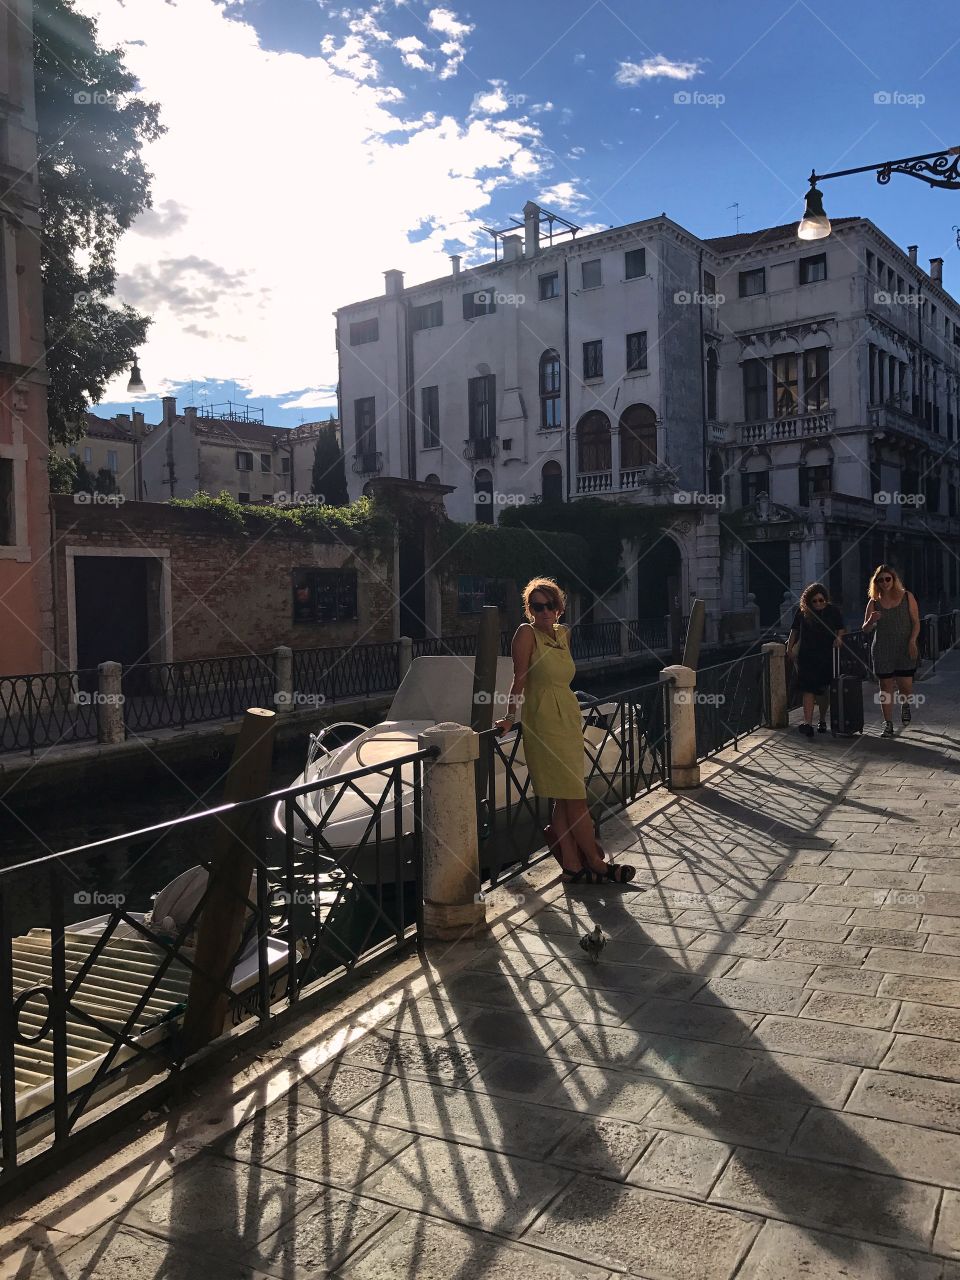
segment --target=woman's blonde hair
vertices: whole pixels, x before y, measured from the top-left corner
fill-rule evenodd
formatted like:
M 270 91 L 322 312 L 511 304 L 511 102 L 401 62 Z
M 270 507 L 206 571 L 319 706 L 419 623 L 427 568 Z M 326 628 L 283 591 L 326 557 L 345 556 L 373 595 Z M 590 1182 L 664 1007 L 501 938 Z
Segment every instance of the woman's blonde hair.
M 869 599 L 878 600 L 881 594 L 877 579 L 884 574 L 890 574 L 893 579 L 893 588 L 899 591 L 905 591 L 906 589 L 897 571 L 889 565 L 881 564 L 875 570 L 869 582 L 868 593 Z
M 535 591 L 539 591 L 548 597 L 556 606 L 559 613 L 564 612 L 566 601 L 566 595 L 554 579 L 544 577 L 540 577 L 529 580 L 522 592 L 524 612 L 528 620 L 533 621 L 534 615 L 530 607 L 530 598 Z
M 811 600 L 818 595 L 822 595 L 828 604 L 830 603 L 830 596 L 825 586 L 821 583 L 815 582 L 806 587 L 800 597 L 799 606 L 801 611 L 805 617 L 813 616 L 814 611 L 811 604 Z

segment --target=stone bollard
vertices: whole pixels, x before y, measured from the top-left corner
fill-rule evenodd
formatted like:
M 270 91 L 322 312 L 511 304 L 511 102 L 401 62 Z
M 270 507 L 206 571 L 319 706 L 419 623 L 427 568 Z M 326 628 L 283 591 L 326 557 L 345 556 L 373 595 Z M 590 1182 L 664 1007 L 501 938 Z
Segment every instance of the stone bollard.
M 121 686 L 122 667 L 120 663 L 108 661 L 98 665 L 98 689 L 96 697 L 96 709 L 98 725 L 98 741 L 103 744 L 115 744 L 125 741 L 125 731 L 123 705 L 124 701 Z
M 292 711 L 294 703 L 293 676 L 293 649 L 287 646 L 278 646 L 273 649 L 275 684 L 274 702 L 276 711 L 282 713 Z
M 778 642 L 767 642 L 760 647 L 766 659 L 768 699 L 765 708 L 767 728 L 786 728 L 789 723 L 785 654 L 787 646 Z
M 694 788 L 700 786 L 700 772 L 697 760 L 697 748 L 695 710 L 696 672 L 681 665 L 672 665 L 664 668 L 659 675 L 660 682 L 672 682 L 667 694 L 670 699 L 670 731 L 667 745 L 670 759 L 670 790 L 678 790 Z
M 413 643 L 411 637 L 401 636 L 399 640 L 399 650 L 398 654 L 399 670 L 399 678 L 401 682 L 410 668 L 413 660 L 412 647 Z
M 449 722 L 439 724 L 419 735 L 419 748 L 439 747 L 440 755 L 425 762 L 423 778 L 423 922 L 425 939 L 455 940 L 476 935 L 487 928 L 485 905 L 480 895 L 480 882 L 475 773 L 479 750 L 479 736 L 464 725 Z

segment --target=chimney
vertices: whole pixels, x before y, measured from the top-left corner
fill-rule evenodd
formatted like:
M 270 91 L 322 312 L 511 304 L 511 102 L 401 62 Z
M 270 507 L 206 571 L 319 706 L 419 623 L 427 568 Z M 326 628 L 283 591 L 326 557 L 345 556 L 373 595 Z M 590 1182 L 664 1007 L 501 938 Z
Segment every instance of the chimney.
M 162 421 L 165 426 L 170 425 L 177 416 L 176 397 L 170 396 L 162 397 Z
M 397 296 L 403 294 L 404 282 L 404 275 L 402 271 L 392 269 L 384 272 L 385 282 L 385 293 L 389 296 Z
M 522 255 L 522 241 L 520 235 L 509 235 L 502 238 L 503 256 L 503 261 L 514 261 L 519 259 Z
M 907 249 L 909 260 L 912 265 L 917 265 L 918 245 L 909 245 Z
M 197 410 L 196 406 L 187 406 L 184 410 L 184 417 L 187 424 L 190 428 L 194 428 L 197 420 Z
M 457 254 L 451 254 L 450 258 L 452 270 L 452 275 L 455 279 L 460 275 L 461 269 L 461 255 Z
M 539 250 L 540 208 L 534 202 L 528 201 L 523 207 L 524 221 L 525 255 L 528 259 L 536 256 Z
M 930 258 L 930 277 L 933 282 L 942 286 L 942 282 L 943 258 L 940 257 Z
M 142 411 L 133 410 L 133 428 L 135 433 L 140 434 L 144 434 L 144 415 Z

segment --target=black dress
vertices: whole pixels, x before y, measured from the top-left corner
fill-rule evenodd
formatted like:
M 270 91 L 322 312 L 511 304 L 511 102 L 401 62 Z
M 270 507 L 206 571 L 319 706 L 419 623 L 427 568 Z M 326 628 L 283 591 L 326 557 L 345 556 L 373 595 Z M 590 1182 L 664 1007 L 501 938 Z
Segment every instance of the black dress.
M 833 677 L 833 665 L 832 650 L 838 631 L 844 627 L 843 617 L 836 605 L 826 604 L 821 612 L 812 609 L 810 617 L 798 610 L 794 619 L 792 629 L 798 632 L 799 639 L 796 653 L 798 684 L 801 692 L 819 695 L 826 692 Z

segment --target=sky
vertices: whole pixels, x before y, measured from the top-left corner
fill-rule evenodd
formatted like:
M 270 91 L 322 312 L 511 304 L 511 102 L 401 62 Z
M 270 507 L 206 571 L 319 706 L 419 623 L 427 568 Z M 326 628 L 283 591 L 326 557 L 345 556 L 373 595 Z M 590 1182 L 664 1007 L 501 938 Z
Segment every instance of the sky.
M 329 417 L 336 407 L 335 307 L 383 292 L 383 270 L 399 267 L 409 284 L 449 273 L 448 253 L 461 252 L 468 267 L 492 256 L 484 225 L 505 226 L 530 198 L 593 230 L 665 213 L 699 236 L 726 235 L 799 219 L 808 175 L 960 146 L 956 86 L 960 64 L 960 8 L 951 0 L 928 0 L 922 5 L 783 0 L 741 5 L 704 0 L 529 0 L 509 4 L 501 0 L 394 0 L 349 7 L 322 0 L 78 0 L 77 7 L 97 21 L 101 44 L 120 46 L 145 98 L 158 102 L 167 133 L 143 151 L 153 181 L 153 208 L 139 217 L 119 245 L 117 295 L 154 318 L 139 364 L 148 391 L 128 396 L 125 374 L 110 385 L 97 414 L 139 409 L 158 422 L 161 395 L 177 395 L 179 405 L 237 402 L 263 409 L 265 422 L 283 427 Z M 868 173 L 823 184 L 827 214 L 868 216 L 899 245 L 919 244 L 919 263 L 943 256 L 945 287 L 960 291 L 960 196 L 900 175 L 883 187 Z

